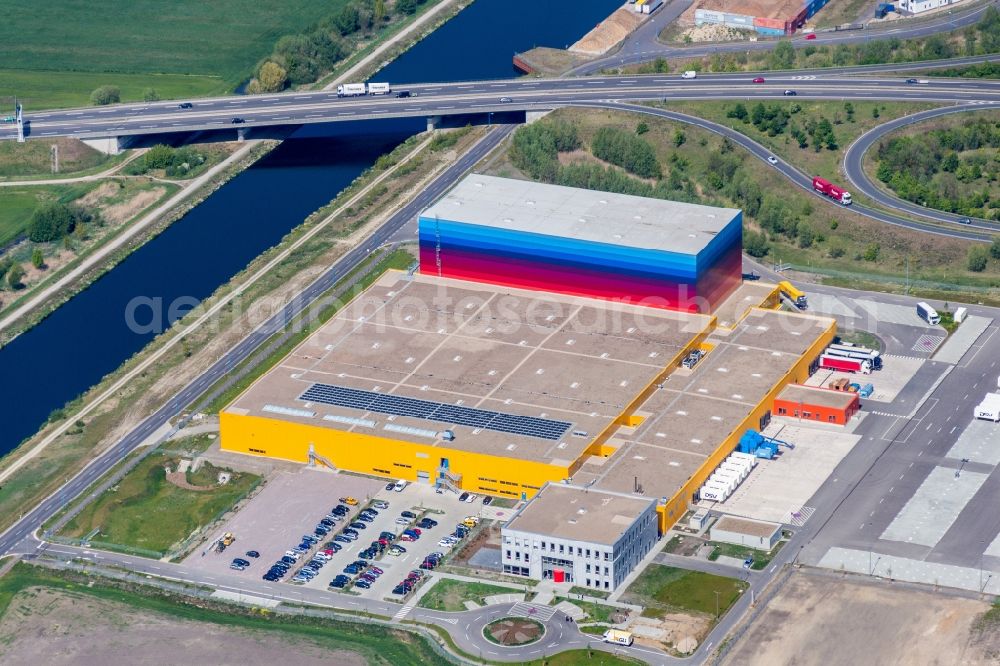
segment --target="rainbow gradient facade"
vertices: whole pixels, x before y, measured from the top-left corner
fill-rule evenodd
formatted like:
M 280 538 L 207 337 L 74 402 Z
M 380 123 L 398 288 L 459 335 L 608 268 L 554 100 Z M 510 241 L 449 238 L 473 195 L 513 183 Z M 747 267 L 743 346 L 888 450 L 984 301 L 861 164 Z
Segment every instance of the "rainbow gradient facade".
M 419 216 L 420 271 L 426 274 L 694 312 L 710 312 L 741 283 L 742 215 L 739 211 L 473 175 L 465 179 L 450 194 Z

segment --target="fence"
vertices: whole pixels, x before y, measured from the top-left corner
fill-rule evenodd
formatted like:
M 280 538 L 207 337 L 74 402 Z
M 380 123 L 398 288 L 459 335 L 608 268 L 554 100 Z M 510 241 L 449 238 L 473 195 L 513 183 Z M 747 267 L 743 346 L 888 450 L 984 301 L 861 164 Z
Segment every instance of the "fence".
M 882 284 L 891 284 L 914 290 L 919 290 L 973 294 L 979 294 L 996 298 L 1000 298 L 1000 285 L 994 286 L 969 285 L 952 282 L 942 282 L 919 278 L 907 278 L 903 276 L 897 276 L 847 271 L 823 267 L 819 267 L 790 264 L 783 264 L 782 269 L 790 270 L 847 280 L 860 281 Z

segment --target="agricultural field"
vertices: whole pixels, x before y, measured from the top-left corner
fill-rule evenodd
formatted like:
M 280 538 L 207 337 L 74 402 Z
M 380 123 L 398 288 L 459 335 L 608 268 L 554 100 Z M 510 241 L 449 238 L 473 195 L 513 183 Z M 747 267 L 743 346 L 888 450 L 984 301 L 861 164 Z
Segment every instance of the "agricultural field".
M 103 84 L 120 86 L 123 100 L 139 100 L 146 87 L 154 87 L 163 99 L 227 92 L 249 77 L 258 61 L 271 52 L 279 36 L 300 31 L 345 4 L 346 0 L 288 0 L 278 3 L 264 3 L 247 0 L 174 0 L 166 5 L 158 0 L 138 0 L 99 8 L 91 3 L 59 0 L 43 3 L 13 0 L 5 5 L 4 21 L 0 22 L 0 43 L 4 44 L 3 68 L 0 72 L 0 104 L 16 94 L 28 110 L 87 104 L 90 91 Z
M 217 474 L 220 470 L 206 463 L 197 471 L 167 478 L 166 468 L 177 473 L 179 458 L 154 452 L 118 483 L 89 505 L 64 527 L 63 536 L 77 538 L 89 537 L 91 541 L 140 552 L 164 553 L 228 509 L 245 496 L 259 483 L 260 478 L 251 474 L 233 472 L 231 480 L 222 486 L 217 483 Z

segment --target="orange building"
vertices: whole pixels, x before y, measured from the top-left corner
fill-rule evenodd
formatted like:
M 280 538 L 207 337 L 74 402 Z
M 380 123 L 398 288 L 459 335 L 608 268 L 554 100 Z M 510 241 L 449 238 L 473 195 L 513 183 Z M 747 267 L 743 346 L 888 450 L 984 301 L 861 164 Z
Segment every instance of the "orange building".
M 806 420 L 845 425 L 860 408 L 860 401 L 857 393 L 795 384 L 790 384 L 784 388 L 774 401 L 774 413 L 778 416 L 784 416 Z

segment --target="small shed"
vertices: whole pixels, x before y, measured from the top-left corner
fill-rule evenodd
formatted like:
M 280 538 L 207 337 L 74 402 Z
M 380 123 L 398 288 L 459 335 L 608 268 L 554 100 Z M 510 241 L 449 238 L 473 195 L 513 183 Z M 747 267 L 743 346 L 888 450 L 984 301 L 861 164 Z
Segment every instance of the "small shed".
M 860 410 L 860 400 L 856 393 L 848 391 L 841 391 L 795 384 L 790 384 L 774 399 L 774 413 L 777 415 L 840 425 L 844 425 Z
M 750 547 L 760 550 L 770 551 L 781 538 L 781 524 L 728 516 L 724 516 L 713 525 L 710 531 L 710 540 Z

